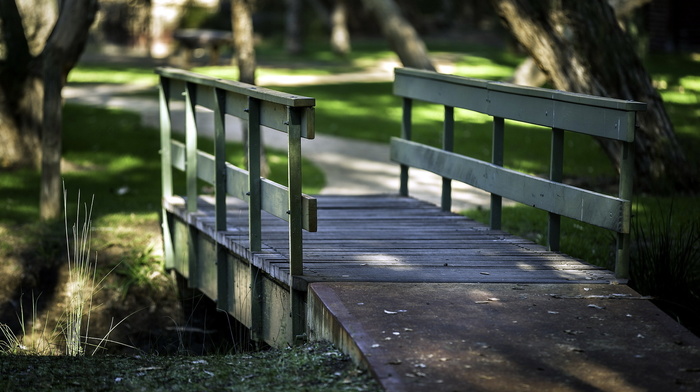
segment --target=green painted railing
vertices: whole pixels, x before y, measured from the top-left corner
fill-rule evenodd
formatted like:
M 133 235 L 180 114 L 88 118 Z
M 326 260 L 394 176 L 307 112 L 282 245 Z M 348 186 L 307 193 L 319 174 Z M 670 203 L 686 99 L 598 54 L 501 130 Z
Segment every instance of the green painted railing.
M 629 241 L 633 176 L 633 148 L 636 112 L 646 110 L 646 103 L 598 97 L 468 78 L 410 69 L 395 69 L 394 93 L 403 98 L 402 138 L 391 138 L 391 159 L 401 164 L 401 195 L 408 195 L 408 168 L 413 167 L 430 171 L 443 177 L 442 209 L 451 209 L 451 180 L 457 180 L 487 191 L 491 193 L 491 229 L 501 229 L 502 197 L 549 211 L 548 245 L 551 250 L 559 251 L 560 217 L 564 216 L 617 232 L 616 277 L 627 280 L 629 273 Z M 618 198 L 568 185 L 562 184 L 564 131 L 571 131 L 619 141 L 621 146 L 619 189 Z M 545 179 L 503 168 L 504 144 L 504 118 L 552 128 L 550 167 L 550 179 Z M 487 162 L 453 153 L 454 107 L 487 114 L 493 117 L 492 162 Z M 444 105 L 443 149 L 439 149 L 411 141 L 411 112 L 413 99 Z
M 189 212 L 197 212 L 197 184 L 200 180 L 215 186 L 215 225 L 217 233 L 226 231 L 226 196 L 233 196 L 249 203 L 248 214 L 249 247 L 251 252 L 261 252 L 262 233 L 261 212 L 265 211 L 289 223 L 290 275 L 303 275 L 302 230 L 316 231 L 316 199 L 302 193 L 301 138 L 314 139 L 314 98 L 298 96 L 237 82 L 213 78 L 173 68 L 159 68 L 155 71 L 160 77 L 160 108 L 162 175 L 162 194 L 165 199 L 173 196 L 173 167 L 186 173 L 186 207 Z M 284 186 L 261 177 L 261 136 L 262 126 L 288 134 L 288 185 Z M 246 152 L 248 165 L 247 170 L 226 162 L 225 140 L 227 115 L 243 119 L 247 125 L 248 148 Z M 214 112 L 214 156 L 197 149 L 197 106 Z M 172 124 L 171 101 L 185 99 L 185 144 L 172 139 Z M 219 307 L 225 310 L 228 286 L 225 262 L 217 263 L 221 272 L 218 277 Z M 164 223 L 166 268 L 174 266 L 173 250 L 168 225 Z M 296 313 L 303 312 L 298 294 L 293 296 L 292 307 Z M 197 271 L 191 271 L 190 279 L 196 276 Z

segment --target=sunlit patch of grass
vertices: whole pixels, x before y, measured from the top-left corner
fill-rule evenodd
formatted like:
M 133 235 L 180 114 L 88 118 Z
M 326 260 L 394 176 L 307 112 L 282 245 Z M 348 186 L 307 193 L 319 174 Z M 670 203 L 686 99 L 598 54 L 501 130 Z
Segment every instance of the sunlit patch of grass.
M 514 70 L 512 66 L 500 64 L 486 58 L 471 56 L 464 56 L 460 61 L 455 64 L 454 74 L 468 77 L 495 80 L 499 80 L 508 78 L 512 76 Z
M 700 98 L 698 94 L 690 92 L 682 91 L 663 91 L 661 94 L 664 101 L 668 103 L 682 104 L 687 105 L 696 105 L 700 103 Z
M 68 76 L 68 83 L 97 83 L 126 84 L 155 85 L 158 80 L 158 76 L 154 74 L 152 68 L 144 67 L 126 67 L 114 65 L 86 65 L 80 64 L 71 71 Z
M 700 92 L 700 76 L 694 75 L 689 75 L 683 77 L 679 79 L 680 84 L 684 89 L 688 90 L 692 90 L 696 92 Z

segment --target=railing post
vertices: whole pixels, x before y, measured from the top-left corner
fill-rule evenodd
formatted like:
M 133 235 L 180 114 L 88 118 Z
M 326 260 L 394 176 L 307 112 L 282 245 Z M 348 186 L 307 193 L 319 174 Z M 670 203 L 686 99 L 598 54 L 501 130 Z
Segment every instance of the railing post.
M 623 230 L 617 233 L 617 247 L 615 269 L 615 274 L 618 279 L 625 280 L 629 279 L 629 258 L 631 219 L 631 203 L 633 195 L 634 161 L 634 141 L 630 142 L 622 142 L 620 162 L 620 171 L 619 198 L 629 201 L 628 209 L 624 215 L 626 220 L 622 223 Z
M 406 140 L 411 140 L 412 112 L 412 100 L 409 98 L 403 98 L 403 103 L 401 137 Z M 409 167 L 401 163 L 400 168 L 400 185 L 399 194 L 402 196 L 408 196 L 408 187 L 409 173 L 408 175 Z
M 249 179 L 249 239 L 251 251 L 260 251 L 261 249 L 261 177 L 261 141 L 260 108 L 261 104 L 259 99 L 248 97 L 248 148 L 247 155 Z
M 216 88 L 213 90 L 214 106 L 214 142 L 215 164 L 215 230 L 217 234 L 227 230 L 226 215 L 227 215 L 226 196 L 226 154 L 225 121 L 226 91 Z M 231 278 L 227 252 L 225 246 L 216 241 L 216 248 L 217 282 L 217 306 L 220 310 L 229 311 L 231 307 Z
M 172 165 L 171 142 L 172 125 L 170 114 L 170 81 L 167 77 L 160 76 L 159 93 L 160 132 L 162 195 L 163 200 L 173 196 L 173 182 Z M 162 213 L 162 228 L 164 248 L 164 260 L 166 269 L 171 269 L 175 267 L 173 242 L 170 221 L 161 201 Z
M 444 108 L 443 139 L 443 150 L 452 152 L 454 149 L 454 107 L 446 106 Z M 447 212 L 451 211 L 452 200 L 451 195 L 451 179 L 443 177 L 442 182 L 441 209 Z
M 215 171 L 215 185 L 216 231 L 224 231 L 227 229 L 226 224 L 226 186 L 227 179 L 226 172 L 226 146 L 225 121 L 226 91 L 216 88 L 214 91 L 214 98 L 215 106 L 214 119 Z
M 305 314 L 304 293 L 293 288 L 294 276 L 303 275 L 303 228 L 301 199 L 302 189 L 301 156 L 301 129 L 303 109 L 288 107 L 288 167 L 289 249 L 290 274 L 289 278 L 290 286 L 290 304 L 292 337 L 295 342 L 305 335 Z
M 188 212 L 196 212 L 197 210 L 197 136 L 196 113 L 195 113 L 197 85 L 187 81 L 185 93 L 185 121 L 186 143 L 186 187 L 187 199 L 186 203 Z
M 504 118 L 500 117 L 493 117 L 493 124 L 492 147 L 492 162 L 494 165 L 503 166 L 504 160 Z M 491 193 L 491 205 L 490 226 L 492 230 L 501 230 L 502 212 L 502 196 Z
M 560 129 L 552 128 L 550 159 L 550 181 L 561 182 L 563 178 L 563 158 L 564 136 L 564 131 Z M 550 212 L 548 214 L 548 249 L 552 251 L 560 251 L 561 221 L 561 216 Z

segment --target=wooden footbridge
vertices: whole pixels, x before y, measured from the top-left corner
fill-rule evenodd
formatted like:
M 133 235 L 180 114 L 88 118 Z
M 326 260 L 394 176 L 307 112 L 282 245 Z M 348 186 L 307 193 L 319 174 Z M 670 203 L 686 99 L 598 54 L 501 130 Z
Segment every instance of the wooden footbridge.
M 625 285 L 628 273 L 632 185 L 632 158 L 636 112 L 645 109 L 644 104 L 397 68 L 393 92 L 403 98 L 402 138 L 391 139 L 391 158 L 401 166 L 401 186 L 396 195 L 336 196 L 308 196 L 301 192 L 301 138 L 314 139 L 314 99 L 199 75 L 175 69 L 161 68 L 161 123 L 163 183 L 163 229 L 167 267 L 175 270 L 249 329 L 253 338 L 279 347 L 305 340 L 330 340 L 371 371 L 387 390 L 599 390 L 622 391 L 655 390 L 698 390 L 700 386 L 700 344 L 697 338 L 668 318 L 647 300 Z M 611 196 L 562 184 L 563 142 L 566 131 L 619 140 L 621 169 L 619 195 Z M 552 128 L 551 171 L 547 180 L 502 167 L 505 118 Z M 617 237 L 615 273 L 558 252 L 560 216 L 568 217 L 611 230 Z M 454 108 L 488 114 L 493 117 L 493 159 L 489 163 L 453 153 Z M 502 197 L 549 211 L 548 247 L 544 247 L 500 231 Z M 288 176 L 286 186 L 260 177 L 260 136 L 262 127 L 284 132 L 288 138 Z M 451 181 L 461 181 L 492 193 L 490 228 L 451 212 Z M 412 102 L 418 100 L 444 105 L 443 147 L 438 149 L 411 141 Z M 225 116 L 236 116 L 247 124 L 248 168 L 239 168 L 225 160 Z M 443 177 L 442 204 L 437 206 L 409 197 L 409 168 L 428 170 Z M 212 154 L 197 149 L 197 107 L 214 111 L 215 146 Z M 175 99 L 185 101 L 185 143 L 173 140 L 170 106 Z M 197 193 L 202 183 L 215 187 L 213 197 Z M 173 181 L 174 169 L 184 172 L 184 181 Z M 184 184 L 176 194 L 173 183 Z

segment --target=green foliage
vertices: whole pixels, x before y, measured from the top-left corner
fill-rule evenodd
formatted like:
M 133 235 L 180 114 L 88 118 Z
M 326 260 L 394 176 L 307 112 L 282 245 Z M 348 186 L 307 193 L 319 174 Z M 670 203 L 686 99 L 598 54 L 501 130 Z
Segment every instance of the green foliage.
M 667 312 L 688 326 L 700 329 L 700 218 L 697 214 L 675 213 L 672 205 L 670 208 L 660 208 L 634 221 L 634 245 L 630 268 L 631 279 L 629 284 L 642 294 L 655 297 Z

